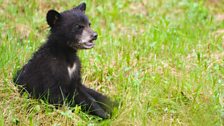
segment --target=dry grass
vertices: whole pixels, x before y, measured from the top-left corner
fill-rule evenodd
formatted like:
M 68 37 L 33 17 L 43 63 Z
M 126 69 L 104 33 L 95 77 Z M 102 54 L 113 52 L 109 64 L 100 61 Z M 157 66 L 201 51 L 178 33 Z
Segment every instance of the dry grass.
M 12 78 L 16 70 L 29 60 L 33 53 L 45 40 L 49 30 L 45 20 L 45 15 L 48 10 L 53 8 L 60 11 L 68 9 L 81 2 L 79 1 L 54 1 L 56 0 L 46 1 L 5 0 L 0 2 L 0 32 L 1 30 L 0 40 L 0 125 L 53 125 L 57 126 L 72 125 L 123 125 L 212 125 L 222 125 L 224 120 L 224 107 L 223 103 L 224 99 L 224 52 L 223 32 L 224 26 L 222 17 L 224 5 L 221 0 L 198 1 L 188 0 L 157 0 L 123 1 L 118 0 L 112 1 L 93 1 L 87 0 L 87 14 L 92 22 L 92 27 L 99 33 L 99 38 L 94 49 L 87 51 L 80 51 L 79 56 L 81 57 L 83 68 L 83 80 L 86 85 L 99 91 L 118 101 L 121 105 L 114 110 L 112 119 L 104 120 L 81 112 L 79 106 L 73 107 L 64 106 L 58 109 L 40 100 L 26 98 L 28 94 L 20 95 L 17 89 L 12 82 Z

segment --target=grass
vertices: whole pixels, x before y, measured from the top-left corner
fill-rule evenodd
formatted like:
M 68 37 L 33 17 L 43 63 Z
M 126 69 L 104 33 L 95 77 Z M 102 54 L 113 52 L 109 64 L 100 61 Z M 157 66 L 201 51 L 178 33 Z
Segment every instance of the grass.
M 28 125 L 32 126 L 41 125 L 51 125 L 55 126 L 76 125 L 80 126 L 85 125 L 91 126 L 106 125 L 120 126 L 127 125 L 136 125 L 140 126 L 153 125 L 199 125 L 206 126 L 223 125 L 224 117 L 224 47 L 223 32 L 216 32 L 224 29 L 224 21 L 216 20 L 216 15 L 224 13 L 224 3 L 220 0 L 201 1 L 187 0 L 131 0 L 123 1 L 119 0 L 107 1 L 100 0 L 96 1 L 86 0 L 87 6 L 87 14 L 91 20 L 93 29 L 98 32 L 99 36 L 94 49 L 79 52 L 83 66 L 83 80 L 86 85 L 99 91 L 120 102 L 120 106 L 114 110 L 112 119 L 104 120 L 81 112 L 79 105 L 73 108 L 65 106 L 58 109 L 40 100 L 28 99 L 26 94 L 20 96 L 17 89 L 12 82 L 12 78 L 18 68 L 22 67 L 45 40 L 49 31 L 45 18 L 48 10 L 53 8 L 57 10 L 62 11 L 69 9 L 81 2 L 76 0 L 60 1 L 49 0 L 51 1 L 0 0 L 0 83 L 0 125 Z

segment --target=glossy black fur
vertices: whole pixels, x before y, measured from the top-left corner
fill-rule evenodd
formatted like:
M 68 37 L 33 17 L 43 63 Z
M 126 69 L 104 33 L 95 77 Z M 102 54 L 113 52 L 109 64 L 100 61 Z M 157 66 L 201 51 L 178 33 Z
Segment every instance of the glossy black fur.
M 18 85 L 20 85 L 34 98 L 41 98 L 47 100 L 50 104 L 60 105 L 66 103 L 72 106 L 77 104 L 81 105 L 83 109 L 95 115 L 99 116 L 103 118 L 108 118 L 110 115 L 112 102 L 105 96 L 93 90 L 86 87 L 82 84 L 81 74 L 80 70 L 81 68 L 81 64 L 78 56 L 77 55 L 77 50 L 84 48 L 77 44 L 79 40 L 82 33 L 83 27 L 88 28 L 91 34 L 95 34 L 92 39 L 95 40 L 97 36 L 95 32 L 91 31 L 89 27 L 89 21 L 84 13 L 86 6 L 84 2 L 78 6 L 70 10 L 60 13 L 54 10 L 50 10 L 47 15 L 47 21 L 51 29 L 47 42 L 40 47 L 38 51 L 34 53 L 33 57 L 27 62 L 17 74 L 14 78 L 14 82 Z M 68 73 L 68 66 L 72 67 L 75 62 L 76 66 L 76 70 L 71 78 Z

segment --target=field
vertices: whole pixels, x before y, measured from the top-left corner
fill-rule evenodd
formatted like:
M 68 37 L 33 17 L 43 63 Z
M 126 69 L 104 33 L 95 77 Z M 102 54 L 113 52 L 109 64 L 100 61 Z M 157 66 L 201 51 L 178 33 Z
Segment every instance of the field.
M 28 94 L 21 95 L 13 83 L 12 80 L 14 73 L 27 62 L 40 45 L 44 43 L 49 32 L 49 28 L 45 19 L 47 11 L 53 8 L 59 11 L 63 11 L 69 9 L 83 1 L 76 0 L 51 0 L 47 1 L 41 0 L 0 0 L 0 113 L 0 125 L 9 125 L 36 126 L 41 125 L 64 126 L 79 125 L 96 126 L 100 125 L 105 126 L 109 125 L 116 126 L 144 126 L 153 125 L 164 126 L 168 125 L 193 126 L 217 126 L 224 125 L 224 2 L 220 0 L 136 0 L 86 0 L 87 5 L 87 9 L 86 13 L 91 21 L 92 27 L 99 35 L 95 48 L 88 50 L 82 50 L 78 53 L 81 59 L 82 63 L 83 82 L 88 86 L 102 93 L 119 102 L 119 106 L 115 108 L 111 119 L 103 120 L 97 117 L 89 115 L 81 111 L 79 106 L 73 107 L 69 107 L 65 105 L 57 109 L 53 106 L 41 100 L 33 99 L 28 99 Z

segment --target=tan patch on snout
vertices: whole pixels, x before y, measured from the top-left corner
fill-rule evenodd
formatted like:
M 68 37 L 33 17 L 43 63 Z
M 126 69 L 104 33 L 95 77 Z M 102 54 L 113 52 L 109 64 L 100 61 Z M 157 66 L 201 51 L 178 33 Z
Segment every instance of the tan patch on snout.
M 80 41 L 81 43 L 85 43 L 91 41 L 91 33 L 89 31 L 85 30 L 83 30 Z

